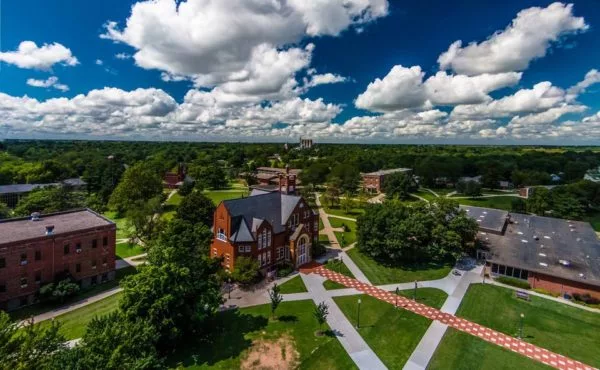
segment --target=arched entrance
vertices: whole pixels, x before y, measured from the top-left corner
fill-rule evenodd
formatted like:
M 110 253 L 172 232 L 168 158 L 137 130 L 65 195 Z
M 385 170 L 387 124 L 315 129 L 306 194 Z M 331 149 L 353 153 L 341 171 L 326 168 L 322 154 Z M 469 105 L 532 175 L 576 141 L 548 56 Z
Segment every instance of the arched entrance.
M 308 235 L 304 234 L 299 238 L 297 245 L 297 266 L 300 266 L 308 262 L 309 262 L 309 247 L 310 247 Z

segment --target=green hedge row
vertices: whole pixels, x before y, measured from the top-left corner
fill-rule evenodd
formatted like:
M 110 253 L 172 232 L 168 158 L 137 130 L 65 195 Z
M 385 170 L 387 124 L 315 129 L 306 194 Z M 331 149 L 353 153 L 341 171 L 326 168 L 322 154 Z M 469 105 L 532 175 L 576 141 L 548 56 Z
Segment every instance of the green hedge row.
M 500 283 L 513 286 L 524 289 L 530 289 L 531 287 L 529 283 L 527 281 L 515 278 L 503 276 L 500 276 L 495 278 L 496 281 Z

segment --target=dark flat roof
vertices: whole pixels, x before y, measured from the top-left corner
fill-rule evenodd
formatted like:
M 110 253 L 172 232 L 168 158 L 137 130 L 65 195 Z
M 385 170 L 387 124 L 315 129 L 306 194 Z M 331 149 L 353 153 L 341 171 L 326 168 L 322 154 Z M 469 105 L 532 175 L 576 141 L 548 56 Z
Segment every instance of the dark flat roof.
M 30 217 L 9 219 L 0 221 L 0 245 L 23 240 L 27 240 L 45 236 L 46 226 L 53 225 L 55 235 L 109 225 L 114 225 L 113 222 L 88 209 L 80 209 L 71 211 L 44 215 L 41 216 L 39 221 L 32 221 Z
M 497 235 L 480 231 L 477 237 L 485 243 L 491 252 L 488 261 L 575 281 L 600 286 L 600 242 L 595 232 L 589 223 L 546 217 L 517 214 L 513 213 L 504 235 Z M 568 263 L 567 267 L 561 261 Z
M 60 183 L 53 183 L 51 184 L 20 184 L 4 185 L 0 185 L 0 194 L 26 193 L 30 192 L 37 188 L 51 186 L 58 186 Z
M 500 233 L 503 231 L 506 220 L 508 216 L 508 212 L 502 210 L 487 208 L 471 206 L 465 206 L 461 205 L 460 208 L 466 211 L 469 216 L 477 221 L 479 225 L 480 229 L 484 229 L 487 231 Z

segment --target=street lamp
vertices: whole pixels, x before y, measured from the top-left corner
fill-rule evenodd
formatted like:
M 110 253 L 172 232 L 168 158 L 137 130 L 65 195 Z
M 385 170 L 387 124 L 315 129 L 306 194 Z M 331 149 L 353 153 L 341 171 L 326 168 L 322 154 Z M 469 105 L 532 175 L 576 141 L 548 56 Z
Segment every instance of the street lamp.
M 416 301 L 417 295 L 417 280 L 415 280 L 414 283 L 414 289 L 413 300 Z
M 231 299 L 231 290 L 232 292 L 231 278 L 228 278 L 228 299 Z
M 359 297 L 358 302 L 358 307 L 357 320 L 357 324 L 356 328 L 358 329 L 360 326 L 360 310 L 361 300 Z
M 525 315 L 522 312 L 520 315 L 520 324 L 519 335 L 519 339 L 522 339 L 523 337 L 523 323 Z
M 398 286 L 395 290 L 396 297 L 395 298 L 395 307 L 397 310 L 398 306 L 398 299 L 400 292 L 399 288 Z

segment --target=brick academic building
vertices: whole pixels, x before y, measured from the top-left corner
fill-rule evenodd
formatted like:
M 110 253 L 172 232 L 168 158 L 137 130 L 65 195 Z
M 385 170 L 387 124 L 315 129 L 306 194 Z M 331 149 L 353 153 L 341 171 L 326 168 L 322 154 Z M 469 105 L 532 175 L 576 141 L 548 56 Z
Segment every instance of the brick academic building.
M 80 283 L 83 288 L 113 279 L 115 275 L 115 257 L 116 225 L 111 221 L 88 209 L 42 215 L 35 214 L 31 217 L 0 220 L 0 309 L 10 310 L 33 303 L 41 286 L 55 281 L 55 279 L 70 276 Z
M 214 222 L 213 227 L 214 237 L 210 250 L 211 257 L 223 257 L 223 267 L 229 271 L 234 271 L 236 259 L 241 256 L 251 257 L 259 261 L 262 273 L 273 271 L 279 266 L 287 264 L 298 267 L 312 261 L 312 243 L 318 243 L 318 216 L 302 197 L 278 191 L 269 192 L 254 190 L 250 197 L 224 201 L 219 204 L 214 214 Z
M 486 260 L 486 272 L 493 276 L 508 276 L 528 281 L 532 288 L 539 288 L 558 294 L 587 294 L 600 298 L 600 242 L 589 223 L 546 217 L 513 213 L 495 209 L 466 206 L 460 206 L 479 223 L 478 239 L 481 247 L 477 250 L 478 258 Z
M 362 178 L 362 186 L 364 191 L 375 193 L 381 193 L 383 188 L 386 177 L 391 174 L 398 173 L 405 173 L 410 174 L 413 170 L 406 168 L 397 168 L 395 169 L 381 170 L 374 172 L 361 174 Z

